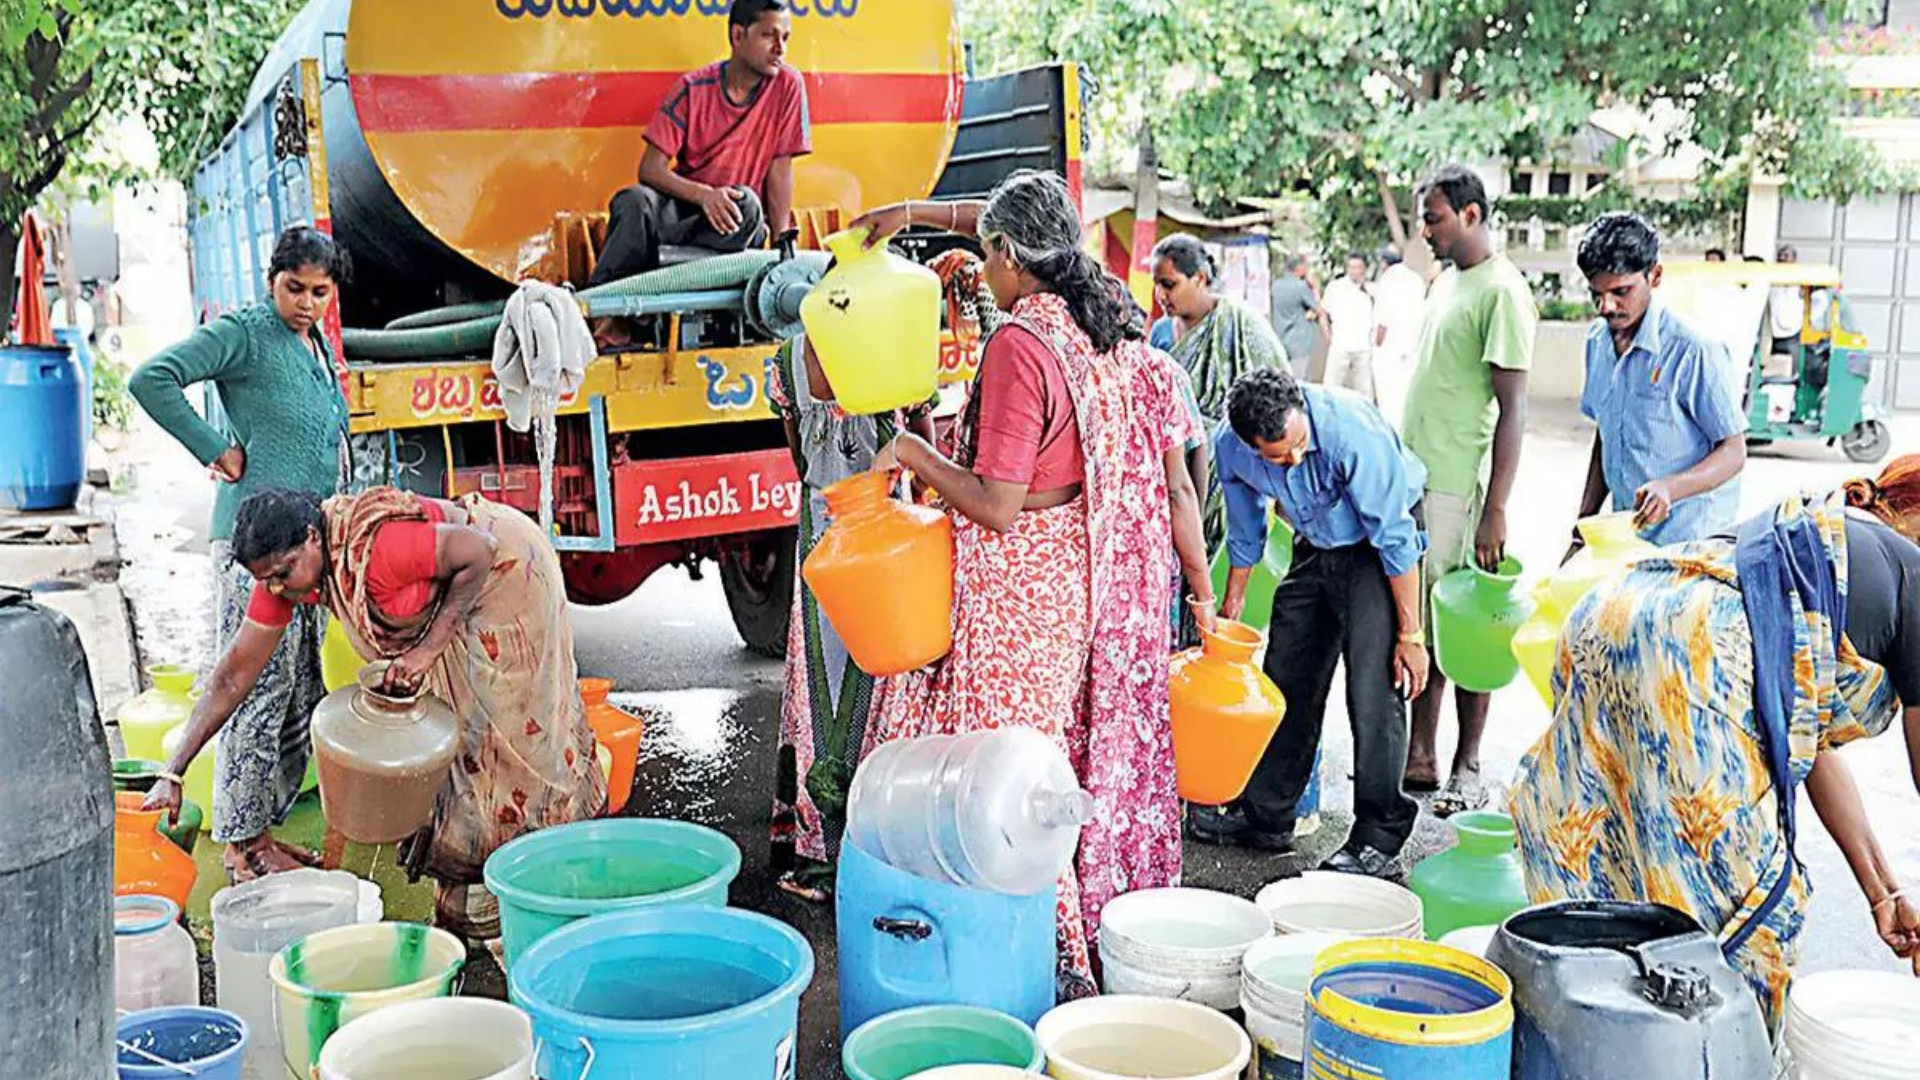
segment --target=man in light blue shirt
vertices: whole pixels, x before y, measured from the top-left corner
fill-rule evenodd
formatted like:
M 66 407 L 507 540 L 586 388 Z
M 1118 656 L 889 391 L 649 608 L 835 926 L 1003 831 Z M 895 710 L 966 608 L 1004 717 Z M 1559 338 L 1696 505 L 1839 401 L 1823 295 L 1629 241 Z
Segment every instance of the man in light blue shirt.
M 1321 868 L 1381 876 L 1404 845 L 1416 820 L 1418 805 L 1401 790 L 1408 744 L 1406 701 L 1425 687 L 1428 659 L 1421 623 L 1420 568 L 1427 540 L 1416 515 L 1426 480 L 1425 468 L 1371 403 L 1347 390 L 1298 383 L 1285 368 L 1258 368 L 1239 377 L 1228 396 L 1228 423 L 1214 438 L 1215 463 L 1227 507 L 1229 574 L 1220 615 L 1239 617 L 1251 571 L 1264 555 L 1270 503 L 1294 529 L 1294 562 L 1275 592 L 1264 669 L 1288 701 L 1288 711 L 1238 803 L 1224 810 L 1195 809 L 1188 831 L 1201 842 L 1234 843 L 1274 852 L 1290 852 L 1295 808 L 1308 783 L 1336 665 L 1343 660 L 1347 671 L 1347 703 L 1355 741 L 1355 825 L 1345 845 Z
M 1610 495 L 1614 511 L 1634 510 L 1641 535 L 1659 545 L 1683 543 L 1728 530 L 1735 526 L 1739 500 L 1738 476 L 1746 461 L 1746 423 L 1727 350 L 1654 300 L 1662 274 L 1657 232 L 1638 214 L 1616 212 L 1603 215 L 1585 232 L 1576 257 L 1601 315 L 1589 332 L 1585 352 L 1586 379 L 1581 408 L 1598 426 L 1579 516 L 1597 514 Z

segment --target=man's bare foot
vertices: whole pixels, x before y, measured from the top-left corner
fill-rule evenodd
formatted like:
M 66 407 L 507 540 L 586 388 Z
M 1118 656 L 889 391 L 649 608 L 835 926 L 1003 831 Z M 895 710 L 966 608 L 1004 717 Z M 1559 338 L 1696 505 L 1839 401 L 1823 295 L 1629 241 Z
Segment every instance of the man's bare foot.
M 1410 754 L 1403 778 L 1403 789 L 1409 793 L 1422 794 L 1435 792 L 1440 789 L 1436 762 L 1431 758 L 1417 758 Z

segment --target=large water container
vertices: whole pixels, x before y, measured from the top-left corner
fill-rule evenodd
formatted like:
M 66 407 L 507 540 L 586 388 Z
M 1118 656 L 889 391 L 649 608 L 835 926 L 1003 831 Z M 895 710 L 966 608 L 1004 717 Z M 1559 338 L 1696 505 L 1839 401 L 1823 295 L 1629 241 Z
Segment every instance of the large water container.
M 58 510 L 73 506 L 85 477 L 85 427 L 88 408 L 84 395 L 85 379 L 69 346 L 51 347 L 0 345 L 0 504 L 23 510 Z
M 0 694 L 0 819 L 19 827 L 0 828 L 0 896 L 7 897 L 7 944 L 0 952 L 0 1062 L 9 1073 L 29 1069 L 36 1080 L 98 1080 L 113 1074 L 113 945 L 111 836 L 114 817 L 106 736 L 97 713 L 87 662 L 77 632 L 65 617 L 35 604 L 25 591 L 0 587 L 0 671 L 6 671 L 6 691 Z
M 1080 828 L 1093 814 L 1093 798 L 1080 788 L 1064 752 L 1043 734 L 1029 728 L 1010 728 L 952 736 L 934 736 L 888 743 L 870 753 L 857 772 L 849 798 L 848 833 L 852 841 L 894 867 L 934 880 L 1017 895 L 1037 893 L 1067 868 L 1078 845 Z
M 1513 1046 L 1513 1080 L 1605 1080 L 1630 1075 L 1643 1080 L 1742 1080 L 1772 1075 L 1768 1033 L 1757 999 L 1744 978 L 1726 963 L 1717 941 L 1686 914 L 1664 906 L 1606 901 L 1570 901 L 1532 909 L 1509 918 L 1494 939 L 1487 958 L 1512 976 L 1517 1016 Z
M 284 1065 L 274 1013 L 274 988 L 268 972 L 272 958 L 284 947 L 315 932 L 356 923 L 360 892 L 355 876 L 344 872 L 299 868 L 219 890 L 211 902 L 217 1005 L 246 1019 L 252 1034 L 246 1053 L 245 1074 L 248 1080 L 284 1080 Z
M 851 843 L 842 846 L 835 890 L 841 1038 L 870 1019 L 900 1009 L 929 1004 L 964 1004 L 997 1010 L 1032 1025 L 1055 1003 L 1055 938 L 1057 890 L 1053 882 L 1029 896 L 1013 896 L 934 881 L 894 868 Z

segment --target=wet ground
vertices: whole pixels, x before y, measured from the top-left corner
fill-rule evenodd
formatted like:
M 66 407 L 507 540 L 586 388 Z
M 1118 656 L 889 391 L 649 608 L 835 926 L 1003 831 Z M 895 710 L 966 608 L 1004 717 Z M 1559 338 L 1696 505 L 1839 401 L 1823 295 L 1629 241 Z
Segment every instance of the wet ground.
M 803 1002 L 800 1080 L 837 1080 L 836 954 L 830 909 L 805 904 L 775 889 L 769 869 L 766 826 L 779 712 L 779 665 L 748 655 L 734 635 L 716 579 L 694 582 L 678 571 L 665 571 L 620 605 L 573 611 L 580 674 L 615 678 L 618 704 L 649 714 L 642 766 L 629 814 L 689 819 L 721 829 L 739 844 L 745 858 L 732 903 L 784 919 L 806 934 L 817 952 L 817 975 Z M 127 459 L 140 461 L 121 503 L 121 543 L 130 562 L 123 581 L 133 606 L 146 660 L 207 664 L 209 584 L 202 550 L 210 485 L 178 449 L 150 433 L 137 437 Z M 1532 567 L 1552 565 L 1565 549 L 1591 438 L 1572 419 L 1547 417 L 1536 422 L 1510 513 L 1513 551 Z M 1187 883 L 1251 896 L 1266 882 L 1299 872 L 1343 840 L 1350 795 L 1350 741 L 1337 691 L 1327 723 L 1325 822 L 1297 859 L 1191 846 L 1186 855 Z M 1816 823 L 1802 830 L 1801 852 L 1817 884 L 1801 970 L 1898 967 L 1874 936 L 1865 907 L 1837 850 Z M 1920 882 L 1920 807 L 1897 734 L 1847 750 L 1883 842 L 1907 881 Z M 1826 449 L 1807 445 L 1755 457 L 1744 483 L 1743 508 L 1755 509 L 1800 487 L 1825 487 L 1865 471 Z M 1486 752 L 1488 776 L 1505 777 L 1550 718 L 1531 690 L 1519 685 L 1496 696 Z M 423 918 L 431 905 L 425 887 L 401 885 L 391 873 L 391 853 L 350 849 L 349 869 L 374 868 L 397 917 Z M 1449 843 L 1445 825 L 1424 814 L 1403 864 L 1424 857 Z M 503 991 L 496 968 L 477 957 L 469 991 L 498 995 Z M 288 838 L 311 842 L 318 832 L 317 813 L 309 809 L 290 823 Z M 1895 448 L 1920 448 L 1920 422 L 1904 420 L 1895 426 Z M 201 901 L 217 883 L 215 854 L 207 849 Z

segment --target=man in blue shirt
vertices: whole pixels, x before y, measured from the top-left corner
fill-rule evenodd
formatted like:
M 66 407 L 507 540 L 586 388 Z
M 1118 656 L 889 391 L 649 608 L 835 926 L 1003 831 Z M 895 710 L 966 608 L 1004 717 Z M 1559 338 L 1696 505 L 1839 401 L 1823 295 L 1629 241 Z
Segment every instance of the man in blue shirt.
M 1418 805 L 1402 791 L 1409 735 L 1406 701 L 1421 694 L 1429 672 L 1418 583 L 1426 539 L 1416 516 L 1427 471 L 1372 404 L 1345 389 L 1299 384 L 1286 369 L 1260 368 L 1239 377 L 1228 396 L 1228 422 L 1215 438 L 1215 462 L 1227 505 L 1229 576 L 1220 614 L 1238 618 L 1252 568 L 1264 554 L 1269 503 L 1274 503 L 1295 532 L 1293 566 L 1275 592 L 1264 669 L 1286 697 L 1288 711 L 1238 803 L 1222 811 L 1196 812 L 1190 819 L 1190 833 L 1203 842 L 1234 843 L 1280 853 L 1291 850 L 1295 809 L 1315 758 L 1336 663 L 1344 660 L 1347 672 L 1347 703 L 1355 741 L 1355 825 L 1346 843 L 1321 868 L 1381 876 L 1404 845 L 1417 818 Z
M 1746 461 L 1746 422 L 1726 349 L 1656 302 L 1654 292 L 1662 279 L 1657 232 L 1638 214 L 1615 212 L 1600 216 L 1584 235 L 1576 255 L 1600 314 L 1587 336 L 1582 412 L 1599 425 L 1579 513 L 1582 518 L 1598 512 L 1609 495 L 1615 511 L 1634 510 L 1641 534 L 1658 545 L 1682 543 L 1729 530 L 1736 524 L 1739 496 L 1738 476 Z

